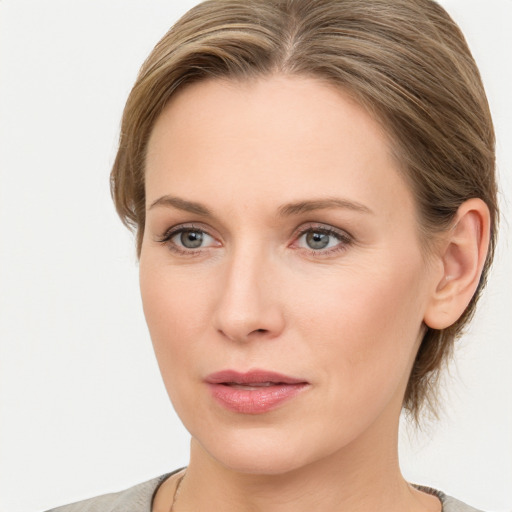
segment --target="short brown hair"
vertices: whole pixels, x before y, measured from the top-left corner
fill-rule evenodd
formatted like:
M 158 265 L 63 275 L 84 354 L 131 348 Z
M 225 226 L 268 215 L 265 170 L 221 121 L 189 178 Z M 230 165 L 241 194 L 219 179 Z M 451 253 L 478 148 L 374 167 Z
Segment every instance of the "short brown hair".
M 391 139 L 397 160 L 415 196 L 420 228 L 427 242 L 436 233 L 449 227 L 459 207 L 465 200 L 476 197 L 483 199 L 489 208 L 491 217 L 491 236 L 490 247 L 477 292 L 459 320 L 445 330 L 427 329 L 414 364 L 404 399 L 404 407 L 417 418 L 421 405 L 435 399 L 435 384 L 441 368 L 463 328 L 474 313 L 476 302 L 485 282 L 494 251 L 498 216 L 495 171 L 495 137 L 488 105 L 479 72 L 461 31 L 443 8 L 432 0 L 208 0 L 192 9 L 177 22 L 156 46 L 143 65 L 124 109 L 119 147 L 111 176 L 111 190 L 117 210 L 123 222 L 137 231 L 137 251 L 140 255 L 145 220 L 145 196 L 144 175 L 146 148 L 155 121 L 172 95 L 188 84 L 210 78 L 245 80 L 278 73 L 294 76 L 313 76 L 334 84 L 350 94 L 384 126 Z

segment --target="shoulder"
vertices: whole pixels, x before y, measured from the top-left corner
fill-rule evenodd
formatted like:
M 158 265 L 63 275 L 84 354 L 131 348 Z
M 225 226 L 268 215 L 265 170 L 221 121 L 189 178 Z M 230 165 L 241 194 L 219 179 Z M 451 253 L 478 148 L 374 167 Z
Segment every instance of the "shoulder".
M 428 487 L 423 486 L 415 485 L 416 488 L 422 491 L 433 495 L 438 497 L 442 503 L 442 512 L 482 512 L 480 510 L 470 506 L 450 496 L 448 496 L 442 492 Z
M 50 510 L 47 512 L 125 512 L 129 510 L 131 512 L 151 512 L 152 499 L 156 491 L 163 481 L 174 473 L 169 473 L 142 483 L 120 492 L 112 493 L 103 495 L 67 505 Z

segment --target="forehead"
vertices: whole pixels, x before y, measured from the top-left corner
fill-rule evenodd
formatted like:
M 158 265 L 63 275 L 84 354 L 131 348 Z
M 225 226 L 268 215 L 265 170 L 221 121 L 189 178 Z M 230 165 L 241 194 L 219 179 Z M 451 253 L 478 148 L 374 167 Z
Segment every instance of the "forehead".
M 350 128 L 347 124 L 342 131 L 339 123 L 340 117 L 347 118 L 368 134 L 388 145 L 388 136 L 379 124 L 344 90 L 323 80 L 311 77 L 280 75 L 272 75 L 248 80 L 211 79 L 187 85 L 173 95 L 156 122 L 151 134 L 149 147 L 150 151 L 159 135 L 177 128 L 181 131 L 190 130 L 199 135 L 204 135 L 202 128 L 206 130 L 214 126 L 225 134 L 243 129 L 243 135 L 262 136 L 261 127 L 265 125 L 268 132 L 272 130 L 274 135 L 279 135 L 279 142 L 283 144 L 286 135 L 307 137 L 311 147 L 323 140 L 329 144 L 328 130 L 335 129 L 331 136 L 343 136 L 343 132 Z M 293 126 L 293 132 L 289 129 Z
M 155 124 L 148 146 L 146 165 L 148 203 L 167 188 L 204 195 L 220 182 L 226 183 L 243 198 L 259 200 L 256 193 L 266 189 L 266 198 L 284 194 L 289 196 L 332 195 L 338 192 L 360 202 L 378 199 L 371 192 L 395 194 L 399 190 L 408 196 L 408 191 L 397 171 L 397 165 L 391 153 L 389 138 L 380 125 L 348 95 L 339 89 L 312 78 L 274 76 L 248 82 L 212 80 L 197 83 L 186 87 L 174 96 Z

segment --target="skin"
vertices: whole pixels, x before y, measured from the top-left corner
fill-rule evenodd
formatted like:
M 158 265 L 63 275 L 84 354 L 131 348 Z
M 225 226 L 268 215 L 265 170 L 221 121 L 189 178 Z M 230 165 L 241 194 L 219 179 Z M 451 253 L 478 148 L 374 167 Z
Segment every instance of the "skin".
M 408 377 L 427 321 L 440 325 L 454 320 L 453 304 L 461 302 L 452 287 L 472 264 L 461 260 L 459 246 L 446 239 L 441 257 L 426 259 L 420 239 L 414 200 L 392 157 L 388 138 L 378 123 L 344 93 L 315 79 L 274 76 L 247 83 L 213 80 L 191 85 L 175 95 L 155 124 L 149 143 L 146 166 L 147 217 L 140 261 L 140 283 L 145 314 L 163 379 L 172 403 L 192 437 L 190 463 L 173 510 L 209 511 L 213 502 L 219 511 L 331 511 L 381 510 L 434 511 L 442 509 L 437 498 L 412 489 L 400 474 L 397 453 L 398 420 Z M 258 367 L 306 380 L 307 389 L 275 410 L 257 416 L 230 412 L 213 400 L 203 379 L 211 373 L 229 368 L 244 372 Z M 197 250 L 184 247 L 179 233 L 162 241 L 173 227 L 202 231 L 203 243 Z M 177 480 L 172 477 L 160 488 L 153 511 L 169 510 Z M 469 206 L 461 224 L 479 232 L 480 217 Z M 306 234 L 323 234 L 327 249 L 310 248 Z M 339 204 L 310 205 L 308 212 L 296 206 L 302 201 L 337 199 Z M 478 262 L 486 252 L 476 248 Z

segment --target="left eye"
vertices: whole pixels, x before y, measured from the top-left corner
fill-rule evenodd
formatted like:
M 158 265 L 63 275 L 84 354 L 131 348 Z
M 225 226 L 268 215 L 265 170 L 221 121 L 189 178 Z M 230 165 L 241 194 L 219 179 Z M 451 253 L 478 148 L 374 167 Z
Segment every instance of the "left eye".
M 318 229 L 309 229 L 301 234 L 298 239 L 297 245 L 302 248 L 303 248 L 315 251 L 321 251 L 333 248 L 344 242 L 348 243 L 348 239 L 341 234 L 330 230 Z

